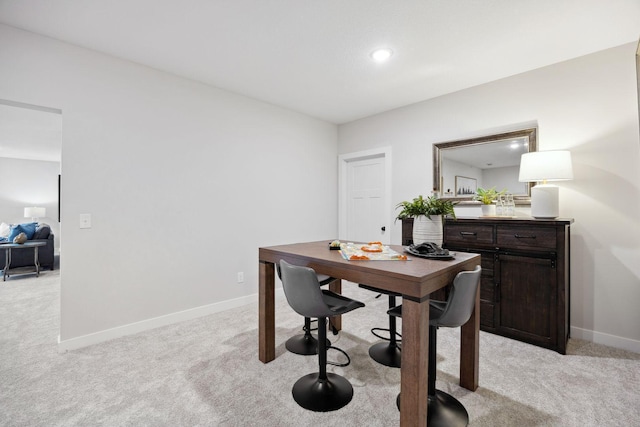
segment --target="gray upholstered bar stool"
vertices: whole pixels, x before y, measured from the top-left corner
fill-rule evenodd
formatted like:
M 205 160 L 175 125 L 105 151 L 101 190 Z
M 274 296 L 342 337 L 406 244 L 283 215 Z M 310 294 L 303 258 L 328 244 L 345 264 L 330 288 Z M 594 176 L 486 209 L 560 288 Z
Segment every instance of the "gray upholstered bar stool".
M 395 316 L 388 315 L 389 321 L 389 329 L 377 327 L 371 329 L 371 333 L 377 337 L 383 340 L 383 342 L 376 343 L 369 348 L 369 354 L 372 359 L 381 364 L 386 366 L 400 368 L 401 366 L 401 350 L 399 346 L 401 336 L 397 331 Z M 396 300 L 401 294 L 376 288 L 368 285 L 359 284 L 359 287 L 381 294 L 388 295 L 389 311 L 397 306 Z M 388 338 L 379 333 L 389 332 Z
M 430 301 L 429 344 L 428 396 L 427 425 L 431 427 L 454 427 L 467 426 L 470 419 L 465 408 L 455 397 L 435 388 L 436 374 L 436 346 L 437 340 L 436 335 L 438 327 L 459 327 L 466 323 L 471 316 L 475 305 L 476 295 L 480 280 L 481 267 L 477 266 L 475 270 L 461 272 L 456 275 L 447 301 Z M 388 311 L 391 316 L 402 317 L 402 305 Z M 400 394 L 397 399 L 398 408 L 400 405 Z
M 361 302 L 343 296 L 330 291 L 321 289 L 315 272 L 311 268 L 292 265 L 281 259 L 280 263 L 284 293 L 290 306 L 299 314 L 306 317 L 318 319 L 318 356 L 319 372 L 306 375 L 300 378 L 294 385 L 292 389 L 293 398 L 302 407 L 309 410 L 325 412 L 340 409 L 349 403 L 353 396 L 353 387 L 347 379 L 335 373 L 326 373 L 327 360 L 326 331 L 327 317 L 341 315 L 364 306 Z
M 304 334 L 294 336 L 288 339 L 285 343 L 285 348 L 290 352 L 301 355 L 314 355 L 318 354 L 318 341 L 311 333 L 312 329 L 310 317 L 304 317 L 304 324 L 303 328 Z M 336 280 L 335 278 L 321 274 L 317 274 L 317 278 L 320 286 L 326 285 Z M 282 280 L 280 265 L 276 263 L 277 276 Z M 327 340 L 327 345 L 331 345 L 331 341 Z

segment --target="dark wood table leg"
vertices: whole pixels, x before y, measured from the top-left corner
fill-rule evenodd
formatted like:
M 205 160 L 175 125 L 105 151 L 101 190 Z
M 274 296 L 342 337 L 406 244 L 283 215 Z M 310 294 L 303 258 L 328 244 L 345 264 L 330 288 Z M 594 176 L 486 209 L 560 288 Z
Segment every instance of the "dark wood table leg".
M 402 340 L 400 422 L 400 426 L 425 426 L 427 422 L 427 401 L 428 389 L 427 385 L 428 365 L 429 301 L 418 302 L 403 298 L 402 311 Z
M 337 315 L 339 316 L 334 316 L 329 319 L 330 324 L 335 330 L 340 331 L 342 328 L 342 315 Z M 329 284 L 329 290 L 336 293 L 341 294 L 342 291 L 341 280 L 337 279 Z
M 259 323 L 258 327 L 259 331 L 259 360 L 266 364 L 275 359 L 275 267 L 273 263 L 259 262 Z
M 479 337 L 480 315 L 480 287 L 478 287 L 476 297 L 474 310 L 469 320 L 461 328 L 460 365 L 460 386 L 472 391 L 474 391 L 478 388 L 479 378 Z

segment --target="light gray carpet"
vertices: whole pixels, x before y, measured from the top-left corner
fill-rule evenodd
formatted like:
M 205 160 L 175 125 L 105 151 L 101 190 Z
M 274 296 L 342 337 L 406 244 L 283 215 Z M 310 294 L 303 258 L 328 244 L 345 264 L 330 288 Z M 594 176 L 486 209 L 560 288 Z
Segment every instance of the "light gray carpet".
M 399 370 L 378 365 L 368 357 L 368 346 L 377 341 L 369 332 L 370 327 L 386 325 L 386 298 L 375 299 L 375 294 L 344 284 L 345 294 L 362 300 L 368 306 L 343 316 L 344 331 L 332 340 L 352 356 L 352 364 L 345 368 L 329 368 L 346 376 L 355 387 L 354 400 L 343 409 L 329 413 L 314 413 L 300 408 L 291 398 L 291 386 L 301 376 L 316 370 L 318 359 L 291 354 L 285 351 L 283 341 L 300 331 L 302 319 L 291 311 L 283 299 L 277 303 L 276 360 L 264 366 L 257 358 L 257 307 L 252 305 L 62 354 L 56 352 L 59 321 L 59 273 L 44 271 L 41 277 L 17 276 L 0 285 L 0 426 L 317 426 L 321 425 L 396 426 L 400 421 L 394 401 L 399 390 Z M 473 426 L 640 426 L 640 355 L 575 340 L 571 341 L 566 356 L 481 331 L 480 387 L 474 394 L 458 386 L 459 329 L 441 328 L 438 337 L 438 387 L 456 396 L 467 408 Z M 334 351 L 329 358 L 340 358 Z

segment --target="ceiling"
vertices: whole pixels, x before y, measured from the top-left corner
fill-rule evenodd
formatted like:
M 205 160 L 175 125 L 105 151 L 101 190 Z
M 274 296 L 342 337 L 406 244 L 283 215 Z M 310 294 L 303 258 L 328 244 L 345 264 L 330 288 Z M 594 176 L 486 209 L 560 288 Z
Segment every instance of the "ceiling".
M 479 144 L 473 144 L 445 149 L 440 149 L 440 157 L 480 169 L 491 169 L 509 167 L 515 167 L 520 165 L 521 155 L 529 151 L 529 144 L 527 138 L 508 138 L 508 139 L 489 141 L 489 143 Z
M 638 40 L 640 33 L 640 0 L 322 0 L 54 0 L 0 0 L 0 22 L 12 26 L 99 51 L 264 101 L 331 122 L 340 124 L 587 54 Z M 387 63 L 375 63 L 368 54 L 377 47 L 390 47 L 394 53 Z

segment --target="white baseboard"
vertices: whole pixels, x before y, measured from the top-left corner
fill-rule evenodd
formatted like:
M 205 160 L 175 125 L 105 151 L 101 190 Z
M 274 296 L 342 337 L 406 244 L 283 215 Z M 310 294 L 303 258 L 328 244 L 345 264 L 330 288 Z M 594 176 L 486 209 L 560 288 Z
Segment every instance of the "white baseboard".
M 85 347 L 121 337 L 138 333 L 164 326 L 209 315 L 249 304 L 257 304 L 258 293 L 224 301 L 149 319 L 62 341 L 58 338 L 58 351 L 62 353 L 67 351 Z M 570 337 L 634 352 L 640 353 L 640 341 L 571 326 L 570 331 Z M 285 297 L 282 288 L 276 288 L 275 293 L 276 299 Z
M 173 313 L 97 332 L 61 341 L 58 336 L 58 352 L 63 353 L 70 350 L 74 350 L 125 336 L 131 335 L 164 326 L 198 318 L 249 304 L 257 304 L 258 300 L 258 293 L 254 294 Z M 275 292 L 276 299 L 284 296 L 282 288 L 277 288 Z
M 620 349 L 640 353 L 640 341 L 594 331 L 571 326 L 570 331 L 570 337 L 584 340 Z

